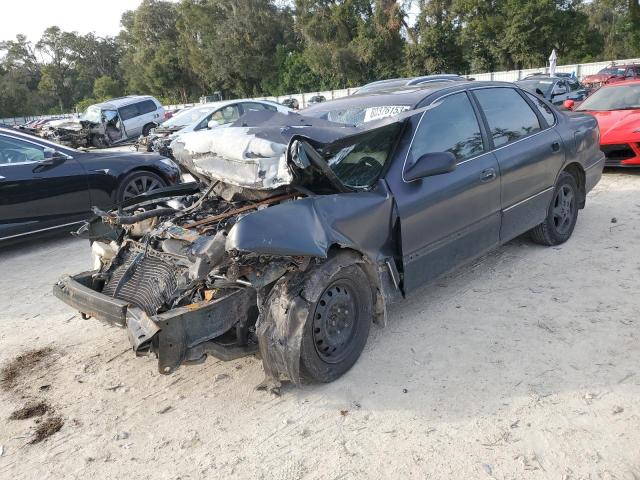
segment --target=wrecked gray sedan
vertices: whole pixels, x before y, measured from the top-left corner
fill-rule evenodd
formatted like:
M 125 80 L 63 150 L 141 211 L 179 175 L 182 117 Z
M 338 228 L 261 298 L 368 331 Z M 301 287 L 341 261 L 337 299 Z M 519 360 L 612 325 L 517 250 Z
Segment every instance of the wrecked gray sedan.
M 359 95 L 317 105 L 304 111 L 305 115 L 250 111 L 229 128 L 185 134 L 172 143 L 174 156 L 199 181 L 139 196 L 111 212 L 100 211 L 78 234 L 91 239 L 96 262 L 93 270 L 62 278 L 54 287 L 55 295 L 87 316 L 125 327 L 136 355 L 155 354 L 161 373 L 170 373 L 183 364 L 202 362 L 208 354 L 226 360 L 258 352 L 263 362 L 268 387 L 276 388 L 281 380 L 329 382 L 339 377 L 354 364 L 364 348 L 372 321 L 384 325 L 386 306 L 448 271 L 527 231 L 540 244 L 557 245 L 570 238 L 587 193 L 599 180 L 604 163 L 597 124 L 591 115 L 566 114 L 509 83 L 458 82 L 372 95 Z

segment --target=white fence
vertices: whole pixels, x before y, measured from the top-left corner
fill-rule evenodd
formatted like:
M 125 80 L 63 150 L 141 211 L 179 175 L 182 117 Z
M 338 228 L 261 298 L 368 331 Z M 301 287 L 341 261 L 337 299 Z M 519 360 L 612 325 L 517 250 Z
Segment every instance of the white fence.
M 347 96 L 354 92 L 358 87 L 344 89 L 294 94 L 280 96 L 260 97 L 256 98 L 270 100 L 280 103 L 286 99 L 295 98 L 298 102 L 300 108 L 304 108 L 309 105 L 309 100 L 314 96 L 318 95 L 323 96 L 328 100 L 336 99 Z M 618 64 L 640 63 L 640 59 L 624 59 L 612 61 L 597 62 L 580 64 L 562 65 L 556 67 L 556 72 L 573 73 L 579 78 L 596 73 L 603 68 L 607 67 L 613 63 Z M 548 73 L 548 67 L 542 67 L 540 68 L 471 74 L 467 77 L 480 81 L 503 81 L 512 82 L 523 78 L 531 74 L 539 72 Z M 25 123 L 36 118 L 45 118 L 54 117 L 59 118 L 71 116 L 72 114 L 65 115 L 20 117 L 14 118 L 0 119 L 0 123 L 12 124 L 12 125 Z M 165 108 L 171 110 L 184 108 L 193 106 L 198 104 L 191 103 L 187 104 L 166 105 Z

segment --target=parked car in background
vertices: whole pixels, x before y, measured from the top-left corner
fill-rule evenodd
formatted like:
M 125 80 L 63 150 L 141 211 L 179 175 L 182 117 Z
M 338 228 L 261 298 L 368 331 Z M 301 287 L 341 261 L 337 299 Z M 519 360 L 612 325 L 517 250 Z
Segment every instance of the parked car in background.
M 235 121 L 248 111 L 278 111 L 286 113 L 292 110 L 285 106 L 268 100 L 236 99 L 197 105 L 183 110 L 173 117 L 139 138 L 136 146 L 138 151 L 157 152 L 172 159 L 171 142 L 180 134 L 228 125 Z
M 640 79 L 605 85 L 588 97 L 584 102 L 577 104 L 570 100 L 565 102 L 565 107 L 570 110 L 592 114 L 598 122 L 600 130 L 600 147 L 606 157 L 606 166 L 614 167 L 640 167 Z
M 585 76 L 582 80 L 582 82 L 589 91 L 593 91 L 606 84 L 613 83 L 630 79 L 637 79 L 640 75 L 640 65 L 636 64 L 630 64 L 626 65 L 612 65 L 601 70 L 596 74 Z
M 565 100 L 570 99 L 576 101 L 581 101 L 587 96 L 588 92 L 576 79 L 569 77 L 550 76 L 545 74 L 527 76 L 521 80 L 514 82 L 521 88 L 530 92 L 538 95 L 557 106 L 562 105 Z
M 320 95 L 315 95 L 310 98 L 308 102 L 308 105 L 311 105 L 324 102 L 326 101 L 326 98 L 324 96 Z
M 290 108 L 294 110 L 298 110 L 299 108 L 299 103 L 297 99 L 292 97 L 284 100 L 280 103 L 284 106 Z
M 174 162 L 159 155 L 117 152 L 84 152 L 63 146 L 10 129 L 0 129 L 0 241 L 33 233 L 67 227 L 87 219 L 91 214 L 91 207 L 109 208 L 118 203 L 143 193 L 177 183 L 180 179 L 180 170 Z
M 73 119 L 43 130 L 42 137 L 73 148 L 93 146 L 97 148 L 103 148 L 127 142 L 137 138 L 141 135 L 148 135 L 152 128 L 161 123 L 164 117 L 164 109 L 158 100 L 151 96 L 130 96 L 117 98 L 88 107 L 79 119 Z
M 81 230 L 86 237 L 94 240 L 97 270 L 62 277 L 53 288 L 54 294 L 78 311 L 126 329 L 136 354 L 155 353 L 160 373 L 169 374 L 181 365 L 196 363 L 211 355 L 227 360 L 260 351 L 268 388 L 278 388 L 281 380 L 328 382 L 340 377 L 357 361 L 366 343 L 372 321 L 384 324 L 388 304 L 421 291 L 419 287 L 527 231 L 535 242 L 550 246 L 562 244 L 571 236 L 587 194 L 601 177 L 605 157 L 598 147 L 598 124 L 591 115 L 559 112 L 542 99 L 511 84 L 496 82 L 454 82 L 366 95 L 356 95 L 314 105 L 297 114 L 250 112 L 228 128 L 185 133 L 175 140 L 175 158 L 203 182 L 188 193 L 102 213 Z
M 164 120 L 167 120 L 171 118 L 180 112 L 183 109 L 178 108 L 177 109 L 167 110 L 165 111 L 164 116 Z
M 463 77 L 456 74 L 435 74 L 433 75 L 429 75 L 410 78 L 398 78 L 382 80 L 369 83 L 357 89 L 353 94 L 367 94 L 380 91 L 388 91 L 413 85 L 421 85 L 429 83 L 442 83 L 458 81 L 468 81 Z

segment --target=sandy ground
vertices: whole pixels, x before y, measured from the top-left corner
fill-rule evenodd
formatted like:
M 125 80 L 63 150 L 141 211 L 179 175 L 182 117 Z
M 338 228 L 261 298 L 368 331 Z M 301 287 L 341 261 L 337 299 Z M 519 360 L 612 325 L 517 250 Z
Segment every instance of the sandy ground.
M 313 479 L 389 478 L 514 479 L 640 479 L 640 367 L 638 286 L 640 282 L 640 174 L 608 173 L 589 197 L 571 241 L 557 248 L 542 248 L 520 238 L 390 309 L 388 328 L 374 328 L 362 357 L 352 370 L 334 384 L 285 389 L 279 398 L 253 389 L 263 378 L 260 362 L 253 357 L 225 363 L 211 359 L 201 365 L 182 368 L 170 376 L 159 376 L 154 358 L 133 358 L 123 331 L 84 319 L 51 296 L 51 285 L 63 272 L 77 272 L 90 266 L 86 242 L 65 238 L 32 241 L 0 251 L 0 363 L 5 365 L 28 349 L 50 347 L 54 350 L 31 370 L 23 369 L 16 386 L 0 392 L 0 478 L 90 478 L 191 479 L 208 478 Z M 9 420 L 10 413 L 37 399 L 47 402 L 55 411 L 28 420 Z M 58 416 L 65 422 L 59 431 L 40 443 L 30 445 L 37 423 Z

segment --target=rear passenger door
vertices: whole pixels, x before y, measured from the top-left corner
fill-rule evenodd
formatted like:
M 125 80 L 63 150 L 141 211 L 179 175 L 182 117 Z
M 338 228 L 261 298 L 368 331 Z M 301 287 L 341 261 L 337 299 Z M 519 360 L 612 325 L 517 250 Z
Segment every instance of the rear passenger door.
M 398 166 L 396 162 L 386 178 L 394 195 L 400 218 L 402 257 L 404 268 L 403 289 L 409 292 L 495 246 L 499 242 L 500 219 L 500 193 L 499 170 L 495 156 L 488 150 L 477 113 L 467 93 L 463 91 L 434 100 L 432 108 L 424 113 L 420 119 L 414 118 L 412 122 L 417 124 L 403 164 Z M 424 154 L 447 151 L 456 155 L 457 165 L 454 171 L 406 182 L 402 173 Z
M 544 220 L 553 192 L 553 188 L 557 174 L 564 161 L 564 148 L 561 138 L 554 130 L 555 116 L 549 107 L 540 99 L 510 87 L 490 87 L 473 90 L 486 122 L 489 133 L 489 140 L 497 159 L 501 174 L 501 190 L 502 224 L 500 235 L 501 242 L 507 241 L 527 231 Z
M 124 137 L 129 138 L 134 138 L 140 135 L 142 130 L 142 126 L 140 123 L 140 114 L 138 108 L 139 103 L 134 103 L 120 108 L 118 111 L 125 130 Z

